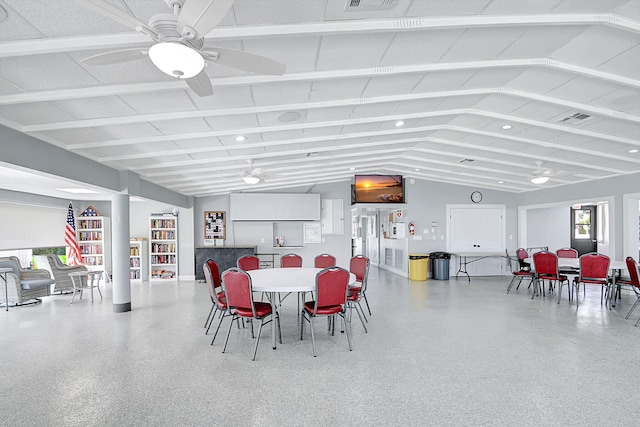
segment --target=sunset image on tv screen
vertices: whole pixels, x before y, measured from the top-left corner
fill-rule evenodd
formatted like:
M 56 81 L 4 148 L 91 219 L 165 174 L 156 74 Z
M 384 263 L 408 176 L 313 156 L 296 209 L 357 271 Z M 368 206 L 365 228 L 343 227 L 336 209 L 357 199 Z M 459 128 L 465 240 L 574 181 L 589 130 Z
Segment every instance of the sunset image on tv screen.
M 355 203 L 403 203 L 403 188 L 401 175 L 355 175 Z

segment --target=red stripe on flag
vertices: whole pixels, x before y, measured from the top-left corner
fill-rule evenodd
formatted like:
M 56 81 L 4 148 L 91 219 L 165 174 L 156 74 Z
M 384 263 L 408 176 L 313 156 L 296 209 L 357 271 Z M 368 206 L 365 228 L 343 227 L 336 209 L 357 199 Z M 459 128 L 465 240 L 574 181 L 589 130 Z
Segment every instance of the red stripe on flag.
M 80 249 L 77 239 L 75 229 L 75 220 L 72 205 L 70 204 L 68 209 L 67 220 L 64 237 L 65 244 L 69 247 L 69 251 L 67 263 L 69 265 L 78 265 L 82 264 L 82 260 L 81 256 Z

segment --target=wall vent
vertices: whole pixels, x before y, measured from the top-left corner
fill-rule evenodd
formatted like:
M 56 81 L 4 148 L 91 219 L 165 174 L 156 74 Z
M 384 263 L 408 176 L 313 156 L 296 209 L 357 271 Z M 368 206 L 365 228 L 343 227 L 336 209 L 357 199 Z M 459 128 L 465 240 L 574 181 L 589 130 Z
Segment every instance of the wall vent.
M 567 124 L 576 125 L 583 123 L 592 117 L 591 115 L 579 112 L 577 112 L 565 117 L 561 117 L 558 121 L 558 122 Z
M 394 8 L 397 4 L 399 0 L 347 0 L 345 8 L 346 11 L 375 11 L 390 10 Z

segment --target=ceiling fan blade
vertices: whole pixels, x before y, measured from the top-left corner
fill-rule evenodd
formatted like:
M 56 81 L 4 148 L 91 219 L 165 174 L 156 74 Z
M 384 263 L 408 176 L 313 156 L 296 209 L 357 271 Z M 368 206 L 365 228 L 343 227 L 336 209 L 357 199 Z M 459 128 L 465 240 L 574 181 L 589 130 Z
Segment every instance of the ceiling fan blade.
M 84 1 L 77 0 L 81 5 L 113 20 L 132 29 L 137 30 L 138 26 L 154 34 L 156 33 L 143 22 L 119 8 L 110 4 L 103 0 L 82 0 Z
M 196 31 L 199 38 L 203 37 L 217 26 L 227 14 L 233 4 L 234 0 L 187 0 L 183 6 L 180 12 L 177 24 L 178 31 L 181 32 L 184 27 L 190 27 Z
M 209 53 L 214 55 L 209 57 L 204 55 L 205 60 L 218 63 L 230 67 L 259 74 L 282 75 L 286 69 L 286 65 L 269 58 L 254 54 L 231 49 L 220 48 L 202 49 L 203 54 Z
M 197 95 L 201 97 L 205 96 L 209 96 L 213 94 L 213 89 L 209 78 L 204 69 L 199 73 L 199 74 L 191 78 L 185 80 L 188 85 Z
M 112 51 L 91 56 L 80 60 L 81 63 L 92 65 L 106 65 L 119 63 L 141 59 L 147 55 L 149 49 L 135 48 Z

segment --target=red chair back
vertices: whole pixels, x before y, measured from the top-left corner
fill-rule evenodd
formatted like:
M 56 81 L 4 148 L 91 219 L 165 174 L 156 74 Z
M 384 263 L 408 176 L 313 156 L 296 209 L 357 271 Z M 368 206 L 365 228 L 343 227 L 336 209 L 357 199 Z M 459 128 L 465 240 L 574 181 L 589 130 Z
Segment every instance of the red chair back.
M 627 257 L 626 259 L 626 263 L 630 277 L 632 283 L 635 287 L 640 288 L 640 282 L 638 266 L 635 260 L 631 257 Z
M 350 261 L 350 266 L 349 271 L 355 275 L 357 282 L 364 282 L 368 273 L 369 262 L 368 258 L 361 255 L 357 255 L 352 257 Z
M 236 268 L 230 268 L 223 273 L 222 277 L 228 306 L 235 308 L 238 314 L 246 316 L 249 313 L 256 314 L 253 306 L 251 278 L 246 272 Z
M 553 276 L 558 277 L 558 264 L 557 255 L 551 252 L 542 251 L 544 252 L 537 252 L 533 254 L 534 265 L 536 273 L 540 276 Z
M 333 256 L 329 254 L 324 253 L 324 254 L 319 255 L 314 258 L 314 267 L 317 268 L 324 268 L 331 267 L 336 265 L 336 258 Z
M 286 254 L 281 257 L 280 263 L 282 268 L 297 268 L 302 267 L 302 257 L 298 255 L 294 254 Z
M 520 248 L 516 250 L 516 255 L 519 261 L 523 261 L 527 258 L 529 257 L 528 253 L 524 248 Z
M 315 315 L 319 307 L 326 307 L 344 305 L 346 302 L 347 289 L 349 281 L 349 272 L 342 268 L 338 267 L 328 267 L 319 272 L 316 276 L 316 302 L 313 315 Z
M 560 258 L 578 258 L 578 251 L 572 248 L 561 248 L 556 251 L 556 255 Z
M 237 259 L 237 268 L 247 271 L 255 270 L 259 269 L 259 258 L 255 256 L 250 255 L 246 255 Z
M 606 282 L 610 263 L 610 258 L 606 255 L 594 253 L 589 253 L 581 256 L 579 260 L 580 266 L 580 281 L 602 281 Z
M 214 261 L 210 259 L 206 261 L 205 265 L 209 268 L 211 275 L 213 286 L 215 288 L 222 286 L 222 283 L 218 265 L 215 261 Z M 205 276 L 206 278 L 206 273 Z

